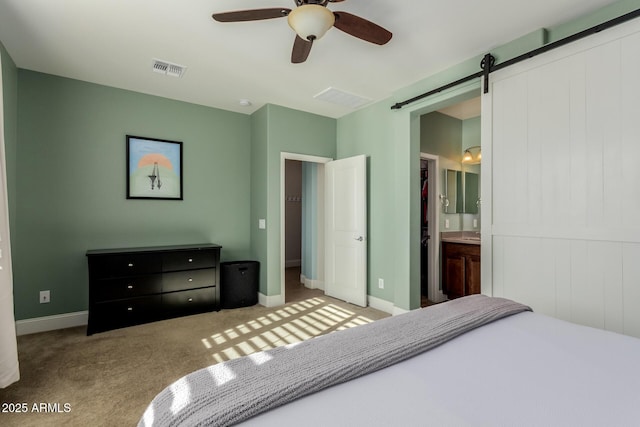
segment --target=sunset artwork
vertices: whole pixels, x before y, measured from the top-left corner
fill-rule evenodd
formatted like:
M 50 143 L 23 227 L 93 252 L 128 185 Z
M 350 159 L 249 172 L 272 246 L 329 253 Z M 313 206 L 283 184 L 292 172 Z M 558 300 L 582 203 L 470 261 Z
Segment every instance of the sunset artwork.
M 127 198 L 175 199 L 182 200 L 182 178 L 181 169 L 182 143 L 178 142 L 127 136 L 128 176 L 128 191 Z

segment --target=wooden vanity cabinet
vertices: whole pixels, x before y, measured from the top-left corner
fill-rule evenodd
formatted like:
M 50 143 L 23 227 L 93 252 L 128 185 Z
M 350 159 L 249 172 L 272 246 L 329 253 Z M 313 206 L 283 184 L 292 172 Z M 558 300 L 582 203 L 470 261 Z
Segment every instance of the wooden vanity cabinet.
M 442 242 L 442 281 L 443 293 L 447 295 L 450 300 L 461 297 L 466 295 L 477 294 L 481 293 L 480 278 L 480 245 L 448 242 Z

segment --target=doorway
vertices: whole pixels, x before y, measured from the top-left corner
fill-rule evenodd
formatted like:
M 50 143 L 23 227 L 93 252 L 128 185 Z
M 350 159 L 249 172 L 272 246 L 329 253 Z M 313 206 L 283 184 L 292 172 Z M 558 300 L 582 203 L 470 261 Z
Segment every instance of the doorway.
M 324 295 L 323 285 L 317 276 L 318 253 L 313 247 L 317 234 L 317 199 L 325 195 L 318 194 L 317 187 L 318 163 L 297 160 L 285 159 L 285 220 L 284 224 L 285 246 L 285 290 L 284 303 L 301 301 Z
M 324 165 L 333 159 L 324 157 L 282 152 L 281 157 L 281 210 L 281 233 L 281 265 L 280 269 L 281 285 L 281 302 L 286 303 L 324 294 Z
M 477 95 L 464 100 L 457 100 L 448 104 L 440 104 L 438 109 L 423 113 L 420 117 L 420 189 L 421 193 L 420 210 L 420 283 L 421 307 L 447 300 L 447 296 L 442 291 L 440 272 L 441 261 L 440 250 L 441 231 L 461 235 L 479 234 L 480 228 L 479 204 L 480 198 L 479 186 L 481 131 L 480 127 L 481 105 L 480 99 Z M 455 182 L 456 193 L 462 196 L 451 201 L 444 178 L 446 171 L 455 173 L 461 179 Z M 464 158 L 463 154 L 471 150 L 478 157 L 472 161 Z M 450 202 L 454 203 L 444 211 L 443 207 Z
M 366 185 L 366 156 L 362 155 L 336 160 L 299 154 L 281 153 L 280 224 L 280 294 L 278 298 L 284 304 L 286 300 L 286 223 L 286 190 L 286 160 L 298 160 L 303 162 L 303 187 L 308 187 L 308 191 L 302 191 L 304 229 L 310 230 L 309 239 L 302 239 L 301 264 L 304 283 L 307 287 L 326 290 L 327 295 L 365 307 L 367 303 L 367 286 Z M 310 166 L 311 172 L 308 178 L 304 177 L 304 164 Z
M 439 156 L 421 152 L 420 163 L 421 204 L 420 227 L 421 236 L 420 245 L 420 274 L 421 306 L 423 307 L 446 300 L 440 289 L 440 253 L 439 249 L 440 245 L 439 208 L 438 198 L 439 186 Z

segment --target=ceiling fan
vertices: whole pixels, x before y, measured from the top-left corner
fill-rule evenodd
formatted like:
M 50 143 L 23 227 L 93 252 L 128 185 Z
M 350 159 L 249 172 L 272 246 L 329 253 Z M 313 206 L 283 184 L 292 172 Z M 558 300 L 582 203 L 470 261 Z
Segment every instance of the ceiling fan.
M 386 44 L 392 37 L 392 33 L 380 26 L 365 19 L 349 13 L 340 11 L 334 12 L 327 8 L 328 3 L 342 2 L 344 0 L 294 0 L 296 6 L 293 10 L 286 8 L 269 8 L 226 12 L 213 14 L 212 18 L 219 22 L 237 22 L 261 20 L 276 18 L 287 17 L 289 24 L 296 34 L 291 57 L 291 63 L 302 63 L 307 59 L 314 41 L 320 38 L 333 26 L 346 33 L 363 40 L 380 45 Z

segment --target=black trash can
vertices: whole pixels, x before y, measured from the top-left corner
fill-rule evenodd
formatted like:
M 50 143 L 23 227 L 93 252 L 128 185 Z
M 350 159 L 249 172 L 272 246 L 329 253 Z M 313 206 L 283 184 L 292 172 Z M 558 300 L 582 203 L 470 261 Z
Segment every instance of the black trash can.
M 258 303 L 259 269 L 259 261 L 231 261 L 229 262 L 222 262 L 220 265 L 221 282 L 220 295 L 222 308 L 236 308 L 250 306 L 254 305 Z

